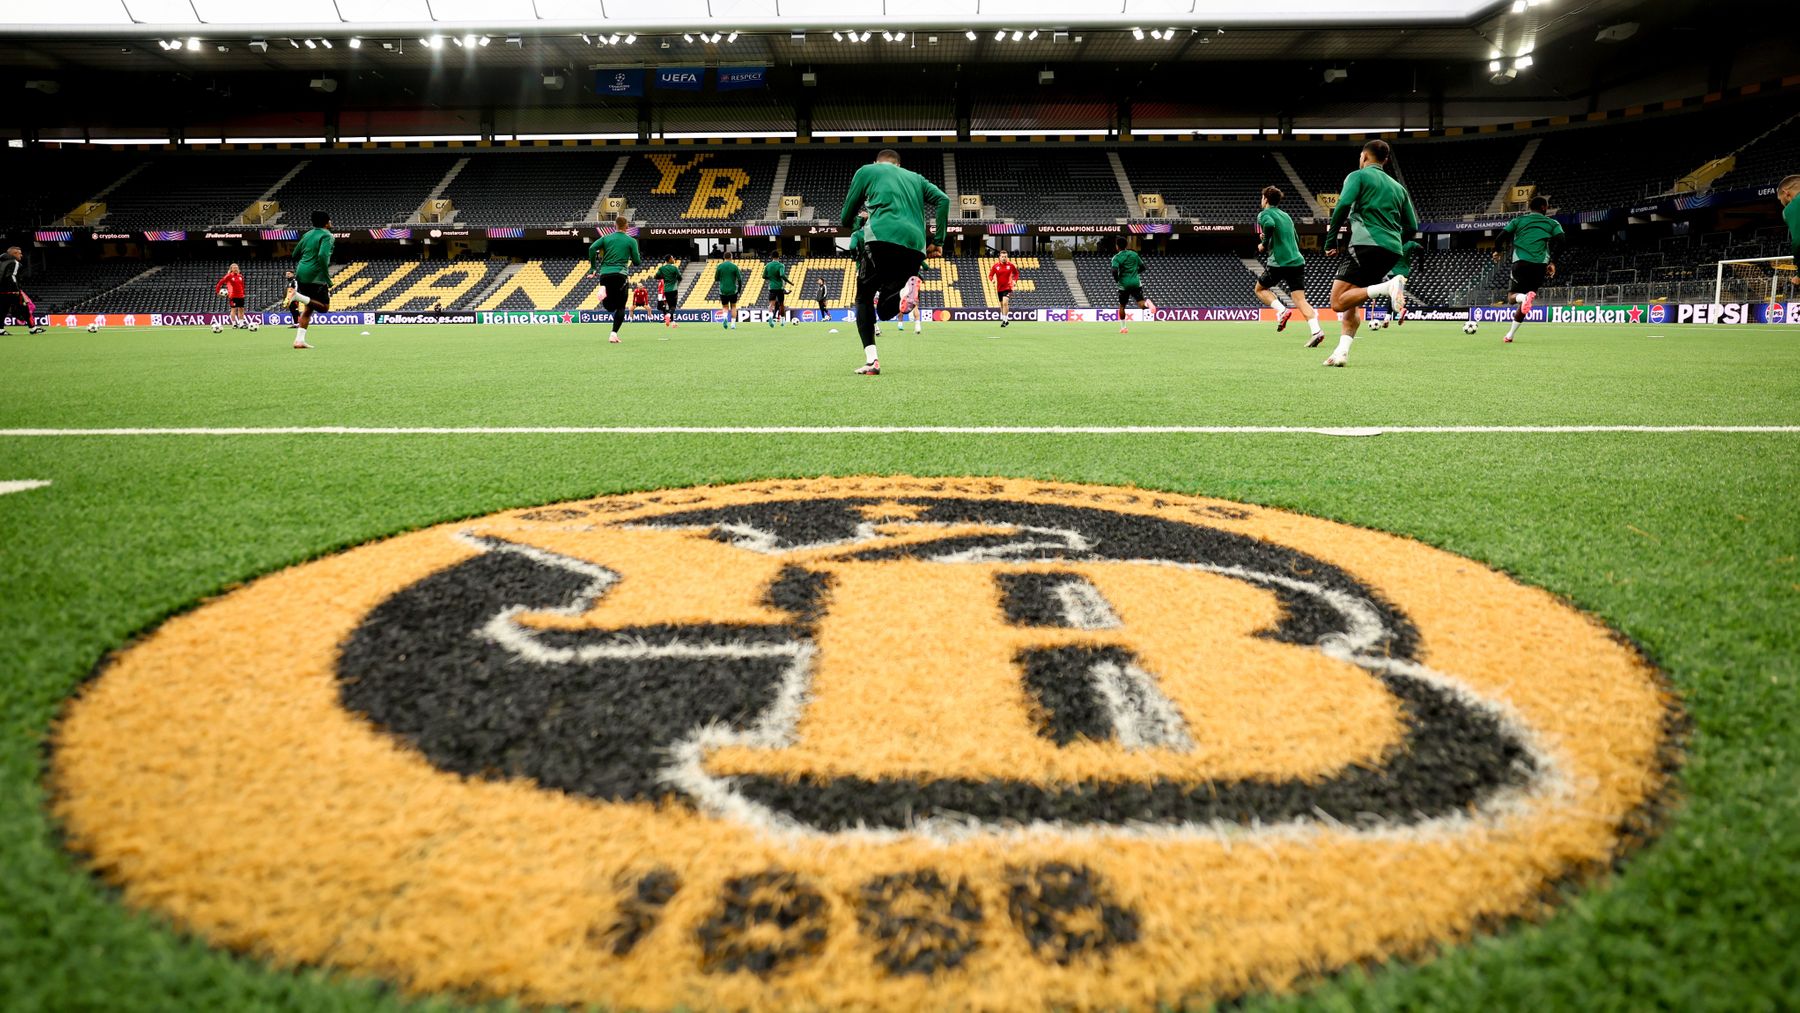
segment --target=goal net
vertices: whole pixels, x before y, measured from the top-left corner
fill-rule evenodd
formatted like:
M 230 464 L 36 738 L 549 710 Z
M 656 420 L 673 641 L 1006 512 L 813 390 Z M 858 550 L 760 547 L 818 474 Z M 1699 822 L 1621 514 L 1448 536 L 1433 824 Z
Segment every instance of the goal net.
M 1791 257 L 1721 260 L 1717 265 L 1714 303 L 1720 304 L 1800 301 L 1800 282 L 1797 278 L 1795 260 Z

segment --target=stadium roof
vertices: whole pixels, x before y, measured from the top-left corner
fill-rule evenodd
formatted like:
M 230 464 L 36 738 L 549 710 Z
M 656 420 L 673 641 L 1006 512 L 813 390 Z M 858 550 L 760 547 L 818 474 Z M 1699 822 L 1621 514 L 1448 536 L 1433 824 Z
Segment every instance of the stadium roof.
M 0 9 L 0 33 L 19 35 L 89 34 L 126 35 L 204 31 L 241 33 L 475 31 L 479 32 L 658 31 L 702 30 L 751 31 L 827 30 L 850 27 L 947 29 L 993 27 L 1145 28 L 1322 27 L 1383 24 L 1468 25 L 1496 13 L 1536 14 L 1554 9 L 1549 0 L 1385 0 L 1375 3 L 1346 0 L 59 0 L 43 4 L 10 4 Z

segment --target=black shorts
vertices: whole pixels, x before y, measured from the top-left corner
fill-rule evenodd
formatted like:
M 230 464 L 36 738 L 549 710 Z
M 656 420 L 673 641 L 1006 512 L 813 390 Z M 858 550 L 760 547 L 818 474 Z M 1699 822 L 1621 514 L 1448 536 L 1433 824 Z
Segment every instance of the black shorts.
M 1267 291 L 1283 286 L 1291 293 L 1304 294 L 1306 284 L 1304 264 L 1281 267 L 1271 265 L 1257 278 L 1257 285 Z
M 331 292 L 329 284 L 311 283 L 299 283 L 296 288 L 297 293 L 308 297 L 310 309 L 317 311 L 329 311 L 330 305 Z
M 1523 293 L 1534 292 L 1543 287 L 1547 274 L 1547 265 L 1526 261 L 1515 261 L 1512 265 L 1510 293 Z
M 1142 285 L 1121 288 L 1119 292 L 1119 302 L 1122 307 L 1131 301 L 1140 304 L 1147 300 Z
M 630 289 L 628 280 L 623 273 L 609 273 L 600 276 L 599 281 L 602 288 L 602 307 L 608 312 L 616 315 L 624 311 Z
M 673 312 L 678 298 L 678 293 L 666 293 L 659 298 L 660 305 L 667 312 Z
M 780 307 L 785 307 L 786 293 L 784 289 L 771 289 L 769 292 L 769 300 L 771 304 Z
M 857 296 L 860 304 L 866 290 L 872 302 L 877 292 L 885 299 L 890 296 L 897 299 L 909 280 L 919 272 L 925 258 L 924 252 L 894 243 L 879 241 L 867 241 L 860 247 L 857 262 Z
M 246 298 L 230 298 L 230 306 L 235 309 L 241 309 L 245 307 L 246 302 Z
M 997 289 L 996 291 L 997 297 L 1003 299 L 1007 298 L 1011 295 L 1013 290 L 1009 288 L 1005 289 Z
M 719 294 L 719 300 L 722 305 L 731 306 L 735 306 L 739 300 L 739 293 L 736 291 L 727 291 L 721 290 Z
M 1399 262 L 1400 253 L 1377 246 L 1353 246 L 1348 249 L 1346 258 L 1336 275 L 1336 279 L 1357 287 L 1364 287 L 1377 284 L 1384 280 L 1392 268 Z
M 5 324 L 7 317 L 17 322 L 36 323 L 30 320 L 22 290 L 0 291 L 0 324 Z

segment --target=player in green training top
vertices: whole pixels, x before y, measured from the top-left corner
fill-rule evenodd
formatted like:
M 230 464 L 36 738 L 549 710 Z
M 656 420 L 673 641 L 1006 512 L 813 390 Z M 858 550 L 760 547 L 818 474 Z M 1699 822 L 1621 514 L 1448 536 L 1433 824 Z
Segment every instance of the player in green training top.
M 1285 194 L 1279 187 L 1270 185 L 1261 190 L 1261 207 L 1256 223 L 1261 237 L 1257 252 L 1267 255 L 1267 269 L 1255 281 L 1255 295 L 1267 306 L 1275 308 L 1278 296 L 1274 290 L 1278 285 L 1287 289 L 1293 306 L 1282 308 L 1278 317 L 1278 332 L 1285 329 L 1296 309 L 1308 323 L 1315 338 L 1322 340 L 1323 335 L 1317 311 L 1310 303 L 1305 291 L 1305 259 L 1298 249 L 1296 228 L 1290 215 L 1279 207 Z
M 295 268 L 286 274 L 294 283 L 293 301 L 299 305 L 296 311 L 296 333 L 293 347 L 297 349 L 313 348 L 307 341 L 308 327 L 315 311 L 330 311 L 330 264 L 335 240 L 330 228 L 330 214 L 316 209 L 310 217 L 314 227 L 301 237 L 294 250 L 296 261 Z
M 863 240 L 858 250 L 855 306 L 857 330 L 864 348 L 865 364 L 854 372 L 863 375 L 880 375 L 880 366 L 875 341 L 877 321 L 909 312 L 917 305 L 920 280 L 918 274 L 926 256 L 937 256 L 949 223 L 948 199 L 942 190 L 919 174 L 903 168 L 898 152 L 883 148 L 872 163 L 859 168 L 852 179 L 840 217 L 841 229 L 856 228 Z M 926 234 L 925 206 L 936 203 L 936 233 Z M 868 219 L 858 226 L 858 213 L 866 208 Z
M 1800 174 L 1786 176 L 1777 187 L 1778 198 L 1783 208 L 1783 219 L 1787 226 L 1791 252 L 1797 266 L 1800 266 L 1800 200 L 1795 199 L 1800 196 Z
M 1118 297 L 1120 328 L 1120 333 L 1128 333 L 1127 308 L 1129 302 L 1134 302 L 1148 313 L 1154 313 L 1155 305 L 1145 295 L 1141 280 L 1143 261 L 1137 251 L 1124 247 L 1112 259 L 1110 267 L 1119 289 Z
M 788 322 L 788 310 L 786 304 L 786 291 L 788 276 L 785 264 L 778 260 L 771 260 L 765 264 L 763 274 L 768 293 L 771 315 L 767 322 L 772 329 L 778 321 L 785 327 Z
M 629 220 L 622 215 L 615 218 L 613 229 L 600 235 L 589 247 L 590 277 L 599 276 L 602 298 L 602 307 L 612 315 L 610 343 L 621 343 L 619 333 L 625 318 L 630 285 L 626 272 L 632 266 L 643 262 L 637 241 L 629 233 Z
M 660 291 L 658 299 L 659 306 L 664 316 L 665 327 L 674 327 L 673 314 L 678 299 L 682 272 L 677 259 L 674 255 L 669 255 L 656 271 Z
M 742 288 L 742 269 L 729 259 L 723 259 L 716 265 L 715 272 L 720 300 L 724 317 L 722 327 L 726 329 L 735 329 L 738 303 Z
M 1510 241 L 1513 252 L 1508 303 L 1517 304 L 1512 325 L 1504 337 L 1504 342 L 1511 343 L 1530 311 L 1540 289 L 1546 281 L 1555 277 L 1555 266 L 1551 251 L 1552 243 L 1564 237 L 1562 225 L 1547 215 L 1550 206 L 1547 196 L 1537 195 L 1530 198 L 1528 211 L 1509 221 L 1500 234 L 1494 256 L 1497 262 L 1502 255 L 1506 243 Z
M 1367 142 L 1359 152 L 1359 168 L 1347 176 L 1340 190 L 1340 198 L 1327 227 L 1327 256 L 1336 256 L 1343 250 L 1341 231 L 1349 225 L 1348 255 L 1332 286 L 1330 305 L 1339 315 L 1341 337 L 1336 349 L 1323 365 L 1337 367 L 1346 366 L 1347 356 L 1361 321 L 1360 306 L 1372 297 L 1393 297 L 1394 291 L 1405 283 L 1396 279 L 1383 280 L 1400 259 L 1404 242 L 1417 232 L 1418 218 L 1407 190 L 1385 170 L 1393 151 L 1388 143 L 1378 139 Z M 1323 333 L 1310 340 L 1308 347 L 1318 346 Z

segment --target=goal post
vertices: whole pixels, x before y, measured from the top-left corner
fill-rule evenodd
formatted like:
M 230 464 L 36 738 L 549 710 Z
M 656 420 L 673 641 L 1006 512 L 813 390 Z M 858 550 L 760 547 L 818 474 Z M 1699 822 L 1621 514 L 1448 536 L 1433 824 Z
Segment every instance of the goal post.
M 1718 261 L 1716 268 L 1714 304 L 1778 302 L 1800 301 L 1800 280 L 1797 280 L 1795 259 L 1791 256 Z

